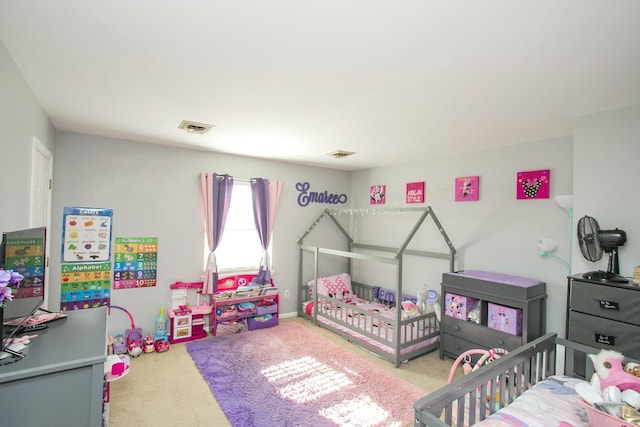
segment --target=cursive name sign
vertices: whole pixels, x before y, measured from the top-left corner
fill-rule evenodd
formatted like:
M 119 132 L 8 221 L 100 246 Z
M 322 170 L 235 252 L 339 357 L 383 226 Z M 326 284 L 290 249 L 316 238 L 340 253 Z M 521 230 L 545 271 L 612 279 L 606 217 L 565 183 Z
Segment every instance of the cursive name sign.
M 323 192 L 318 192 L 310 191 L 310 185 L 307 181 L 303 183 L 296 183 L 296 188 L 299 192 L 297 200 L 299 205 L 304 207 L 309 205 L 311 203 L 336 204 L 343 204 L 347 202 L 347 195 L 343 193 L 339 194 L 328 193 L 326 190 Z

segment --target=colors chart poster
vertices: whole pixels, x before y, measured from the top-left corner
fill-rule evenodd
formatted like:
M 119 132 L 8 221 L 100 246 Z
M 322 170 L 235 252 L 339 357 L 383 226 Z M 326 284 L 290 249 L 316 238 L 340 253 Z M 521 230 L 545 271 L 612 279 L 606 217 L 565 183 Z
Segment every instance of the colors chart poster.
M 60 312 L 92 308 L 109 305 L 110 301 L 111 280 L 111 241 L 113 209 L 107 208 L 77 207 L 64 207 L 63 212 L 63 220 L 61 258 L 63 263 L 61 267 Z
M 111 236 L 113 209 L 73 207 L 65 207 L 63 213 L 63 235 L 62 262 L 101 262 L 110 260 Z

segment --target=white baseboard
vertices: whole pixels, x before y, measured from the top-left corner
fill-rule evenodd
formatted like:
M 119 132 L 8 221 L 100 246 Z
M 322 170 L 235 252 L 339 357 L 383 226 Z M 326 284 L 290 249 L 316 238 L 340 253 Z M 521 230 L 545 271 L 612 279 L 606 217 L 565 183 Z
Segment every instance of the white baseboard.
M 297 312 L 292 312 L 288 313 L 282 313 L 278 316 L 281 318 L 285 318 L 296 317 L 298 316 Z

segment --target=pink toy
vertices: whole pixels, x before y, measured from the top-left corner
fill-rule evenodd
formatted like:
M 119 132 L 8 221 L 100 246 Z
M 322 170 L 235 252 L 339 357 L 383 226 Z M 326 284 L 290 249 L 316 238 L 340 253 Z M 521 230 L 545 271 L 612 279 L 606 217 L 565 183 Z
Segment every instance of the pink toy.
M 143 348 L 144 353 L 148 353 L 153 352 L 155 351 L 154 342 L 153 336 L 150 335 L 145 338 L 144 349 Z
M 624 371 L 622 364 L 623 356 L 621 353 L 611 350 L 602 350 L 596 355 L 589 355 L 594 365 L 594 368 L 600 380 L 601 389 L 603 390 L 609 386 L 615 386 L 622 390 L 630 389 L 640 393 L 640 379 Z

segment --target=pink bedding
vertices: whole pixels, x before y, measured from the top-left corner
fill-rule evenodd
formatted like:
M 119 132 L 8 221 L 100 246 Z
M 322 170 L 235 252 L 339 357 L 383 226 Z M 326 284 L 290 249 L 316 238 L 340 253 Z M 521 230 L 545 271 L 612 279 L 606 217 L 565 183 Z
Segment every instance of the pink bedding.
M 375 313 L 386 319 L 390 319 L 389 322 L 374 316 L 363 315 L 355 310 L 349 310 L 345 313 L 339 311 L 345 308 L 337 308 L 327 305 L 321 310 L 321 314 L 325 312 L 326 317 L 322 315 L 317 316 L 318 322 L 340 330 L 390 354 L 394 354 L 393 340 L 395 335 L 393 327 L 396 317 L 395 308 L 390 308 L 382 304 L 370 302 L 354 296 L 349 304 L 371 313 Z M 423 337 L 431 334 L 436 331 L 428 328 L 422 329 L 408 325 L 401 330 L 401 342 L 405 342 L 405 336 L 411 340 Z M 401 354 L 405 354 L 417 349 L 431 345 L 439 340 L 439 335 L 432 337 L 401 349 Z M 403 320 L 413 317 L 418 313 L 403 310 Z M 327 318 L 337 318 L 353 327 L 348 327 Z M 375 335 L 379 339 L 375 339 L 356 330 L 366 331 Z
M 473 425 L 485 427 L 568 427 L 589 426 L 589 421 L 585 410 L 578 395 L 575 391 L 575 385 L 579 380 L 564 376 L 552 376 L 534 385 L 531 389 L 526 391 L 508 406 L 489 416 L 483 421 Z

